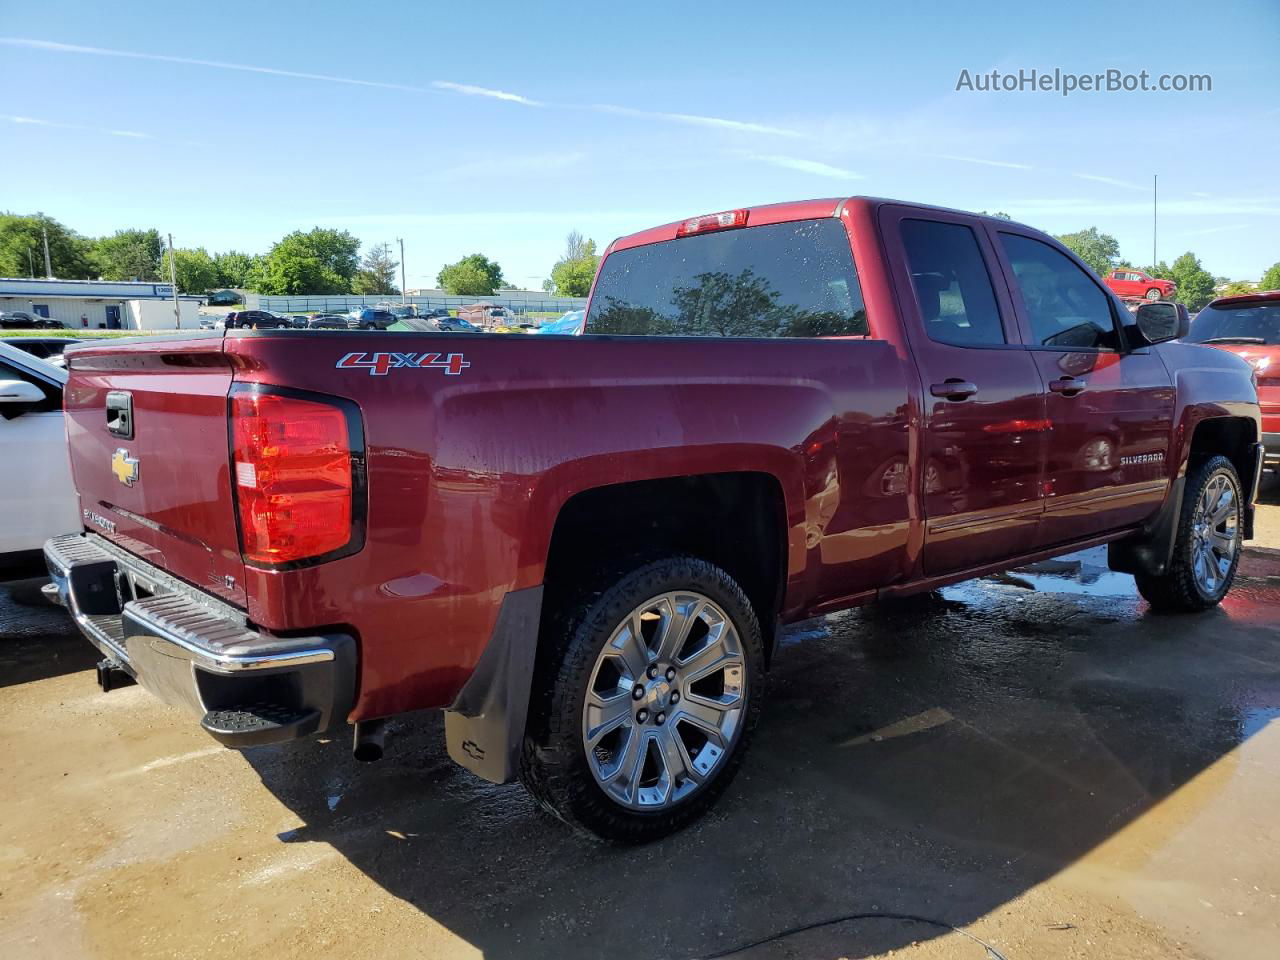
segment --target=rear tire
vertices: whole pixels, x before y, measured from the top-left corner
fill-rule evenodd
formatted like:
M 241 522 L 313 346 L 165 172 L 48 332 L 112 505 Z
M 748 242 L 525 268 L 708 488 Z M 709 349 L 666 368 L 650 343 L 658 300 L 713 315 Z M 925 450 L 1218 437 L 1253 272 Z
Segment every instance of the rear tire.
M 1161 612 L 1194 612 L 1209 609 L 1221 601 L 1232 585 L 1241 554 L 1243 526 L 1241 484 L 1233 465 L 1224 456 L 1213 456 L 1193 470 L 1187 479 L 1173 554 L 1165 573 L 1158 576 L 1135 574 L 1137 590 L 1154 610 Z
M 684 555 L 632 562 L 606 579 L 602 588 L 578 594 L 546 619 L 522 759 L 521 780 L 542 806 L 569 825 L 618 843 L 642 843 L 659 839 L 695 821 L 717 801 L 740 766 L 764 699 L 763 643 L 757 617 L 742 589 L 725 571 L 705 561 Z

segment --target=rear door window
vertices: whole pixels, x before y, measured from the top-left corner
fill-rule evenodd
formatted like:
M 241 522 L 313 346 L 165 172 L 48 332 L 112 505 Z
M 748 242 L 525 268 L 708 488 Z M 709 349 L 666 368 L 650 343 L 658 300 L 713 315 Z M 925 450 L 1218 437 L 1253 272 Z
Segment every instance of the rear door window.
M 696 235 L 619 251 L 606 258 L 595 287 L 586 324 L 587 334 L 735 337 L 807 337 L 868 335 L 867 319 L 847 234 L 839 221 L 828 218 L 744 228 Z

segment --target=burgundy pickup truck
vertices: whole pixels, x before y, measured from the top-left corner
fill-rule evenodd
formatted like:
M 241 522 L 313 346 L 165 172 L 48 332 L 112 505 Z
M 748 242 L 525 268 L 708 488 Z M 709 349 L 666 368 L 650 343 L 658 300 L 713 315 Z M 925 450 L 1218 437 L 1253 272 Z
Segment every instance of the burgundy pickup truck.
M 1218 604 L 1230 586 L 1247 537 L 1261 464 L 1258 396 L 1248 363 L 1224 351 L 1172 341 L 1187 331 L 1183 306 L 1153 301 L 1131 315 L 1092 272 L 1054 239 L 1008 220 L 860 197 L 727 210 L 618 239 L 603 256 L 582 337 L 241 330 L 78 346 L 69 351 L 66 422 L 85 532 L 49 541 L 44 551 L 60 598 L 104 656 L 98 675 L 104 689 L 133 677 L 233 748 L 288 740 L 353 724 L 357 757 L 380 756 L 385 718 L 424 708 L 444 709 L 447 746 L 456 761 L 493 782 L 519 778 L 564 821 L 620 841 L 644 841 L 681 827 L 708 808 L 731 780 L 759 715 L 780 624 L 889 597 L 899 597 L 1079 548 L 1108 543 L 1112 568 L 1132 573 L 1153 609 L 1191 612 Z

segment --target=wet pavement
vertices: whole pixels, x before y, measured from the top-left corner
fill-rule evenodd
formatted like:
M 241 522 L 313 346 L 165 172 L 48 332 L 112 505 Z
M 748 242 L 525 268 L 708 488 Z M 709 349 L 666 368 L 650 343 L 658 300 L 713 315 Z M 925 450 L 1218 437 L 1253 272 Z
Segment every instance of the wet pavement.
M 717 954 L 787 929 L 854 914 L 863 916 L 735 953 L 746 960 L 865 958 L 1216 958 L 1274 960 L 1280 951 L 1280 558 L 1266 547 L 1248 554 L 1237 587 L 1220 609 L 1192 617 L 1151 616 L 1127 577 L 1108 572 L 1102 549 L 877 608 L 839 614 L 791 627 L 771 678 L 769 702 L 750 758 L 718 809 L 685 833 L 640 849 L 618 849 L 582 839 L 538 811 L 518 786 L 487 786 L 447 760 L 438 716 L 415 716 L 394 722 L 382 764 L 358 766 L 344 740 L 231 752 L 212 743 L 192 721 L 133 687 L 101 696 L 89 671 L 96 657 L 58 609 L 20 606 L 0 589 L 0 948 L 3 958 L 299 957 L 682 958 Z M 1266 507 L 1267 529 L 1280 529 L 1280 507 Z M 993 954 L 949 926 L 991 943 Z

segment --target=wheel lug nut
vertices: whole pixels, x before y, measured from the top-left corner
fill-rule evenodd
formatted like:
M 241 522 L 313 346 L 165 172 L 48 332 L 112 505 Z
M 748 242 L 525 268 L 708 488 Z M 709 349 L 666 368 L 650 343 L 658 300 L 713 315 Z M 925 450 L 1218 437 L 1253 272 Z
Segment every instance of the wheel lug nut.
M 655 722 L 660 725 L 664 724 L 665 720 L 665 712 L 659 712 L 655 718 Z
M 672 667 L 667 669 L 665 676 L 668 681 L 673 681 L 676 676 L 676 670 Z
M 673 704 L 679 702 L 680 696 L 678 692 L 673 692 L 670 696 L 670 703 Z
M 643 685 L 637 684 L 633 689 L 633 699 L 638 700 L 642 699 L 645 694 L 645 689 Z
M 657 677 L 658 672 L 658 668 L 656 664 L 651 664 L 648 668 L 647 673 L 648 677 L 652 679 Z
M 636 717 L 637 722 L 644 723 L 648 720 L 649 714 L 648 710 L 642 708 L 637 712 Z

